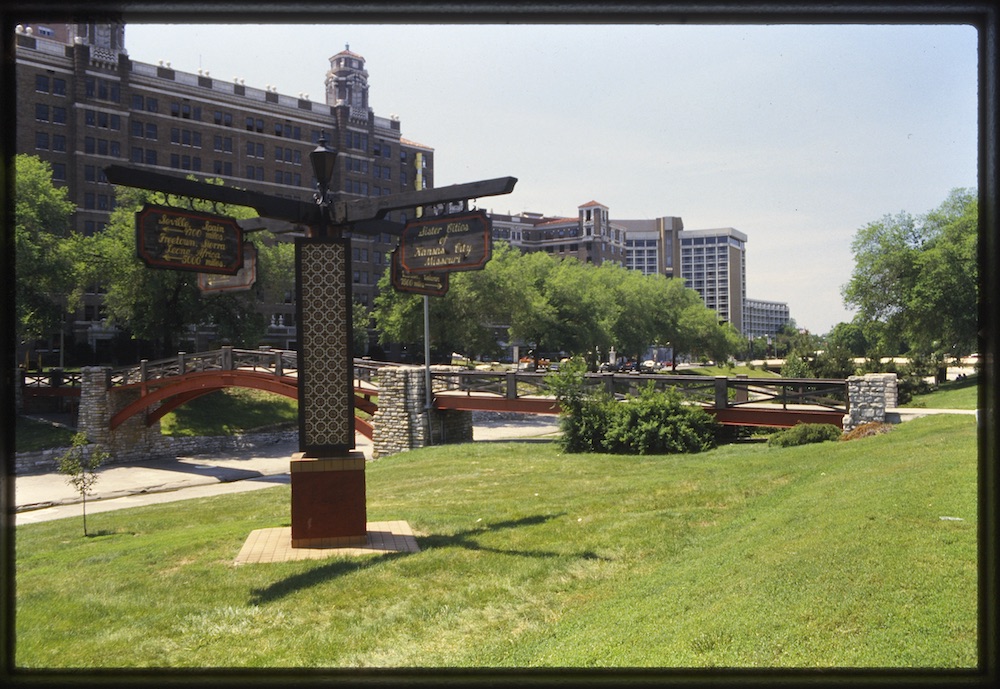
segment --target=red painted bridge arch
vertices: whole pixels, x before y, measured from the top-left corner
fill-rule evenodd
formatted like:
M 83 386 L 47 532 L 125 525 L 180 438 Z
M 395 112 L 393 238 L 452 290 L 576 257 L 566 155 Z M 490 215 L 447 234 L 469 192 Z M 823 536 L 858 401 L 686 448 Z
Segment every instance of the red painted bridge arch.
M 201 396 L 230 387 L 238 387 L 262 390 L 298 400 L 298 387 L 297 378 L 290 376 L 276 376 L 272 373 L 237 369 L 191 372 L 177 376 L 110 388 L 114 392 L 140 390 L 140 397 L 125 406 L 111 417 L 109 425 L 112 431 L 131 417 L 146 412 L 146 425 L 151 425 L 173 410 Z M 355 388 L 355 408 L 373 415 L 377 407 L 371 398 L 377 391 L 367 388 Z M 367 421 L 355 416 L 355 429 L 367 437 L 372 438 L 372 425 Z M 150 411 L 154 404 L 158 406 Z

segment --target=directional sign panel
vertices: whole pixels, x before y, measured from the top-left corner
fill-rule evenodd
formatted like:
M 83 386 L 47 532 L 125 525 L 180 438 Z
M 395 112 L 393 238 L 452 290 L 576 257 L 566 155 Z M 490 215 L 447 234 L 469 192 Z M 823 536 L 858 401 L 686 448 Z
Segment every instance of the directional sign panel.
M 254 244 L 246 243 L 244 247 L 244 265 L 234 276 L 202 273 L 198 273 L 198 286 L 201 292 L 210 294 L 224 292 L 246 291 L 251 289 L 256 281 L 257 251 Z
M 398 248 L 392 252 L 390 272 L 391 284 L 396 291 L 434 296 L 444 296 L 449 288 L 449 276 L 448 272 L 430 273 L 409 273 L 403 269 L 400 259 L 400 249 Z
M 491 257 L 491 222 L 485 212 L 479 211 L 439 216 L 407 223 L 402 234 L 400 244 L 402 268 L 408 273 L 449 272 L 476 270 L 482 269 Z
M 229 275 L 234 275 L 244 266 L 243 252 L 242 229 L 234 219 L 190 210 L 146 204 L 136 215 L 136 243 L 138 255 L 149 267 Z

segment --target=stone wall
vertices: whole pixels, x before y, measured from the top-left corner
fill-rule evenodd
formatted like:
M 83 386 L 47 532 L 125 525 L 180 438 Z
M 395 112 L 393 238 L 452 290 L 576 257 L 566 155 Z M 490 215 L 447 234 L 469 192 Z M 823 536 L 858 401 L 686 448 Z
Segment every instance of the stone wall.
M 162 451 L 163 439 L 158 421 L 147 426 L 145 413 L 136 414 L 111 431 L 109 423 L 114 414 L 139 398 L 139 390 L 111 391 L 109 383 L 111 367 L 83 367 L 81 371 L 81 393 L 78 417 L 78 430 L 86 435 L 89 441 L 101 445 L 116 462 L 133 461 L 166 454 Z
M 848 412 L 843 418 L 843 428 L 846 432 L 866 423 L 877 422 L 886 423 L 886 409 L 897 407 L 897 376 L 893 373 L 872 373 L 861 376 L 852 376 L 847 379 L 849 405 Z
M 167 458 L 243 450 L 266 446 L 278 443 L 297 442 L 298 430 L 241 434 L 228 436 L 199 436 L 178 438 L 169 436 L 161 436 L 155 453 L 143 455 L 139 453 L 125 453 L 111 456 L 104 464 L 120 464 L 158 458 Z M 50 472 L 58 469 L 58 458 L 68 451 L 67 447 L 15 454 L 15 475 Z M 90 445 L 83 447 L 84 457 L 88 456 L 94 446 Z
M 417 366 L 394 366 L 381 368 L 378 375 L 378 408 L 373 419 L 373 459 L 435 444 L 470 442 L 473 438 L 472 413 L 465 411 L 439 411 L 426 409 L 426 381 L 425 368 Z M 436 370 L 451 370 L 451 367 L 432 367 Z

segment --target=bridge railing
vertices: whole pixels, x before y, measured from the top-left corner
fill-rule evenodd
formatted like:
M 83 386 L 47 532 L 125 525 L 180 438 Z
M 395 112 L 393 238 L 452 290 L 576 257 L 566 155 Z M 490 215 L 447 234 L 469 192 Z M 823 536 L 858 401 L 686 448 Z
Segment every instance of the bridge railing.
M 30 372 L 21 370 L 20 373 L 22 387 L 34 389 L 41 389 L 71 387 L 79 388 L 82 384 L 82 374 L 79 372 L 72 372 L 57 370 L 45 372 Z
M 595 373 L 584 376 L 584 390 L 590 392 L 603 391 L 618 399 L 637 395 L 648 386 L 661 390 L 668 387 L 677 390 L 686 401 L 708 407 L 723 408 L 749 404 L 768 404 L 787 409 L 789 405 L 810 405 L 846 412 L 848 406 L 846 381 L 841 379 L 717 377 L 712 378 L 690 375 Z M 532 372 L 436 371 L 431 374 L 435 393 L 462 393 L 468 396 L 489 395 L 513 399 L 524 397 L 551 396 L 552 392 L 545 379 L 547 374 Z
M 381 362 L 368 359 L 354 359 L 353 365 L 355 381 L 365 383 L 373 387 L 377 387 L 377 378 L 379 370 L 388 366 L 398 366 L 402 365 L 389 362 Z
M 195 353 L 180 352 L 175 356 L 157 360 L 141 360 L 138 365 L 114 369 L 111 373 L 110 386 L 134 385 L 195 372 L 237 370 L 249 370 L 266 372 L 276 376 L 294 375 L 297 371 L 297 353 L 291 350 L 265 349 L 254 350 L 225 347 L 218 350 Z

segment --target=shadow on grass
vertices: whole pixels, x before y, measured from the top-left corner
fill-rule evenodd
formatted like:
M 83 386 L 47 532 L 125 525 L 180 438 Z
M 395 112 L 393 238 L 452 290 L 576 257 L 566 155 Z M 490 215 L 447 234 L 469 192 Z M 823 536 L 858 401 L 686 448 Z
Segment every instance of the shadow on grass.
M 331 562 L 276 582 L 265 588 L 252 590 L 250 604 L 255 605 L 276 601 L 286 596 L 338 577 L 345 576 L 408 555 L 404 553 L 389 553 L 375 556 L 361 556 L 357 559 L 343 559 Z M 457 547 L 471 550 L 526 557 L 550 558 L 565 557 L 566 553 L 557 552 L 502 549 L 482 546 L 473 537 L 482 533 L 542 524 L 565 513 L 551 515 L 539 515 L 481 525 L 476 528 L 449 535 L 422 537 L 418 539 L 422 550 L 434 548 Z M 586 551 L 578 555 L 583 560 L 609 560 L 591 551 Z
M 458 532 L 451 535 L 432 535 L 420 538 L 419 542 L 422 550 L 434 548 L 451 547 L 459 547 L 471 550 L 518 556 L 546 558 L 563 557 L 567 554 L 553 551 L 504 549 L 484 546 L 477 542 L 474 537 L 483 533 L 535 525 L 544 523 L 557 517 L 564 516 L 565 512 L 552 515 L 539 515 L 481 525 L 476 528 Z M 582 559 L 593 560 L 608 560 L 590 551 L 585 551 L 578 556 Z

